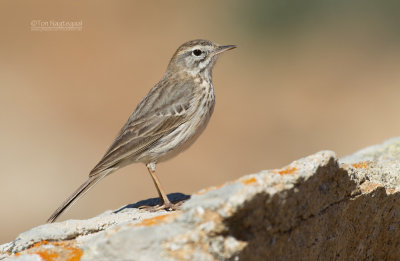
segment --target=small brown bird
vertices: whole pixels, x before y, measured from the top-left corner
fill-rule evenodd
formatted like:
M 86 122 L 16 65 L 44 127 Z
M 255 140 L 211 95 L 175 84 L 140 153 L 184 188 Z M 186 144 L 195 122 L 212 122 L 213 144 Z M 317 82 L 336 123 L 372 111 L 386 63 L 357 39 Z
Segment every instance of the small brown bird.
M 204 130 L 212 114 L 215 101 L 214 91 L 212 83 L 212 69 L 220 53 L 235 48 L 235 45 L 220 46 L 210 41 L 201 39 L 187 42 L 180 46 L 171 59 L 163 77 L 149 92 L 139 104 L 119 133 L 117 137 L 98 164 L 90 172 L 88 180 L 77 189 L 50 217 L 46 222 L 54 222 L 61 213 L 71 206 L 73 202 L 79 198 L 103 178 L 120 168 L 136 162 L 145 163 L 157 189 L 161 202 L 155 209 L 164 209 L 171 210 L 175 207 L 168 199 L 155 172 L 156 163 L 169 159 L 190 146 Z

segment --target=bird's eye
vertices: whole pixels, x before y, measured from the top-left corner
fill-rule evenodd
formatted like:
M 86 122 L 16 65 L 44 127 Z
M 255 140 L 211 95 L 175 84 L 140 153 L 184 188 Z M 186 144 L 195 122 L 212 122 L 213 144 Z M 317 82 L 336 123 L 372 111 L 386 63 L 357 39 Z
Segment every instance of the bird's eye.
M 194 49 L 192 53 L 194 54 L 192 55 L 199 56 L 202 54 L 202 51 L 198 49 L 195 49 L 195 51 Z

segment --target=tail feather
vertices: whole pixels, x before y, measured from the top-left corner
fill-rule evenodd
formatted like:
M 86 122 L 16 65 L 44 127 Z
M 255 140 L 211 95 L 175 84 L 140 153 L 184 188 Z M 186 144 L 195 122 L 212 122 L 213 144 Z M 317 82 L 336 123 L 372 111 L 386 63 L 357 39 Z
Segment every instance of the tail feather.
M 110 171 L 106 171 L 102 173 L 98 173 L 97 175 L 89 177 L 89 179 L 78 188 L 71 196 L 67 198 L 57 210 L 51 215 L 47 221 L 47 223 L 51 223 L 55 221 L 58 217 L 60 215 L 66 210 L 70 207 L 91 188 L 99 182 L 99 181 L 110 173 Z

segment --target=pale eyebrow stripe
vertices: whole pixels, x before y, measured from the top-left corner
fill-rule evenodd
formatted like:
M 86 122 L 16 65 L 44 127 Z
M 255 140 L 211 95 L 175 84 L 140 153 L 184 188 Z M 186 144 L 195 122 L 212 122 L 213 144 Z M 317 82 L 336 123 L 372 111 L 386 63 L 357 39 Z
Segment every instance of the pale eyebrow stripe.
M 190 48 L 190 52 L 196 49 L 200 49 L 200 47 L 205 47 L 201 45 L 195 45 Z M 178 53 L 178 55 L 180 55 L 188 51 L 188 49 L 184 50 L 183 50 Z

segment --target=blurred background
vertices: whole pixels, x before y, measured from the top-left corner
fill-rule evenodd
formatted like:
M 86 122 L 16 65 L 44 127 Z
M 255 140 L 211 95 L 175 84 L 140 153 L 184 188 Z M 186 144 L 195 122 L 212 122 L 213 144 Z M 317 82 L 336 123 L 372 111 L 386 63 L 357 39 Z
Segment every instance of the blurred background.
M 216 185 L 265 169 L 279 168 L 301 157 L 326 149 L 334 150 L 340 157 L 399 135 L 400 85 L 400 1 L 323 1 L 319 0 L 253 1 L 108 1 L 37 1 L 33 2 L 6 0 L 0 2 L 0 185 L 0 244 L 13 240 L 19 233 L 44 222 L 66 197 L 85 181 L 90 170 L 100 159 L 137 104 L 163 75 L 170 58 L 179 45 L 191 39 L 204 38 L 223 44 L 237 44 L 238 48 L 221 56 L 214 70 L 214 83 L 217 101 L 214 114 L 205 132 L 191 148 L 176 158 L 158 165 L 158 173 L 167 192 L 193 193 L 208 186 Z M 158 195 L 144 165 L 135 163 L 104 179 L 62 216 L 59 220 L 88 218 L 103 212 Z M 82 31 L 32 31 L 31 22 L 38 21 L 82 21 Z

